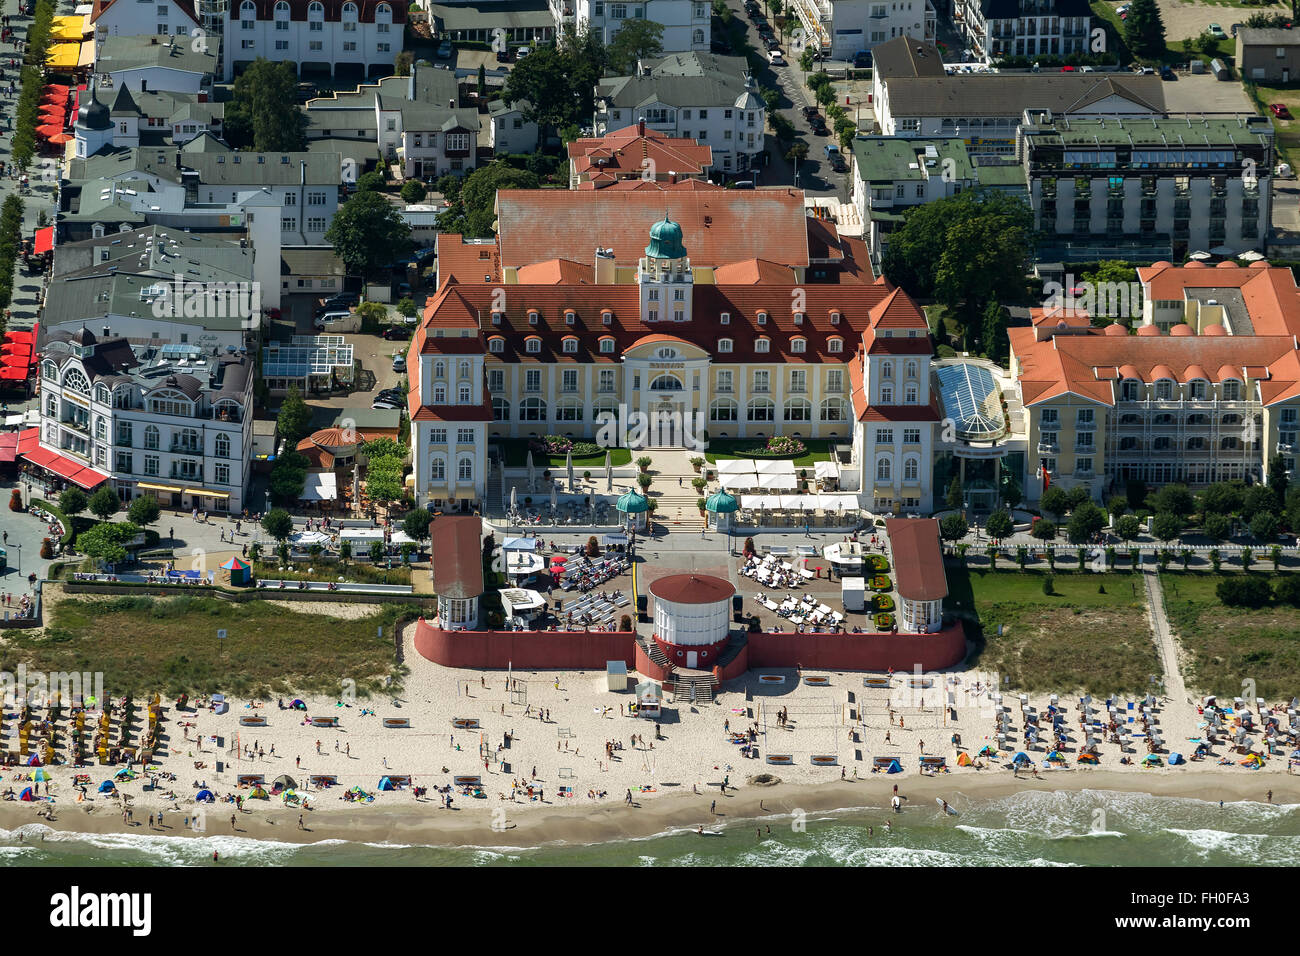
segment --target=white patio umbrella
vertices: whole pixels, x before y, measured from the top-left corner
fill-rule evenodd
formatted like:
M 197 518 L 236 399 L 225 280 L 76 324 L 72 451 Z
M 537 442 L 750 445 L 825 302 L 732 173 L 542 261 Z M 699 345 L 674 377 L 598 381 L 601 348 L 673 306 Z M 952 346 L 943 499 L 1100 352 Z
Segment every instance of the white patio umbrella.
M 558 506 L 558 482 L 551 482 L 551 507 L 553 512 L 557 510 Z
M 571 447 L 566 453 L 566 468 L 568 484 L 568 488 L 570 492 L 575 491 L 574 480 L 574 471 Z
M 516 486 L 511 485 L 510 502 L 510 509 L 512 512 L 517 511 L 517 493 Z
M 531 493 L 536 490 L 536 470 L 532 451 L 530 447 L 527 456 L 528 489 Z
M 1203 251 L 1198 251 L 1190 254 L 1187 258 L 1198 261 L 1202 261 L 1212 257 L 1210 253 Z
M 605 474 L 607 486 L 607 493 L 612 493 L 613 489 L 612 454 L 611 450 L 607 449 L 605 461 Z

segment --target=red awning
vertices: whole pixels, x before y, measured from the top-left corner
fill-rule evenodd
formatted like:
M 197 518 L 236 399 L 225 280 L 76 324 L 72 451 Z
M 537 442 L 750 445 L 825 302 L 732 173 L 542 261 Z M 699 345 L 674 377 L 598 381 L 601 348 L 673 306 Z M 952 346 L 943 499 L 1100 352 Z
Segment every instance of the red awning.
M 25 355 L 19 354 L 6 354 L 0 355 L 0 365 L 7 367 L 26 369 L 30 367 L 32 363 L 30 353 Z
M 7 463 L 15 461 L 17 453 L 18 440 L 19 436 L 17 432 L 5 432 L 0 434 L 0 463 Z
M 24 381 L 30 373 L 30 365 L 26 368 L 15 368 L 14 367 L 0 367 L 0 380 Z
M 38 447 L 39 435 L 39 428 L 33 427 L 18 432 L 18 455 L 23 456 L 31 450 Z
M 9 355 L 30 358 L 32 354 L 32 346 L 26 343 L 10 342 L 5 342 L 0 347 L 0 355 Z
M 85 466 L 73 459 L 41 447 L 38 445 L 29 451 L 20 453 L 27 461 L 55 474 L 88 490 L 93 489 L 107 480 L 109 476 L 94 469 Z
M 9 330 L 4 333 L 4 341 L 14 343 L 33 344 L 34 340 L 34 331 Z
M 35 234 L 34 253 L 38 255 L 51 251 L 53 247 L 54 231 L 54 227 L 50 226 L 37 230 Z

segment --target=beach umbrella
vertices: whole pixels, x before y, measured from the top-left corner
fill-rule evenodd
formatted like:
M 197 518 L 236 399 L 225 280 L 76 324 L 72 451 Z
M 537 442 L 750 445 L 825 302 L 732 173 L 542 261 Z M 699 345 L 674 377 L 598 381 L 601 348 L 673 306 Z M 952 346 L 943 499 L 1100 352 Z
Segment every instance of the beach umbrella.
M 536 490 L 536 470 L 532 451 L 530 447 L 527 456 L 528 487 L 531 492 Z
M 517 491 L 516 486 L 512 485 L 510 495 L 510 509 L 512 512 L 517 511 Z
M 49 142 L 56 145 L 62 145 L 73 140 L 75 138 L 73 135 L 66 132 L 62 132 L 54 136 L 48 138 Z
M 1211 254 L 1204 251 L 1198 251 L 1191 253 L 1188 257 L 1189 259 L 1197 261 L 1203 261 L 1211 258 Z
M 572 451 L 571 446 L 566 453 L 566 462 L 565 464 L 569 489 L 572 493 L 575 487 L 574 482 L 574 472 Z
M 57 136 L 64 131 L 62 125 L 45 124 L 35 127 L 35 133 L 43 139 L 48 139 L 53 136 Z
M 48 772 L 43 769 L 39 769 L 29 774 L 28 779 L 37 782 L 48 782 L 51 778 Z
M 613 489 L 612 452 L 607 449 L 604 467 L 607 487 L 607 493 L 612 493 Z
M 551 482 L 551 507 L 553 513 L 558 509 L 558 482 Z

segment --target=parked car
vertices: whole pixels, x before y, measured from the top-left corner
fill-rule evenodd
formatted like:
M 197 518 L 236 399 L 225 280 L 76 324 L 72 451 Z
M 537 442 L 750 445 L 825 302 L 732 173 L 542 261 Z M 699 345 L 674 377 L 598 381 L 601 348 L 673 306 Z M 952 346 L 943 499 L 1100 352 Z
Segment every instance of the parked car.
M 870 51 L 862 50 L 855 53 L 853 60 L 853 65 L 855 68 L 862 69 L 872 66 L 872 55 Z
M 1162 80 L 1171 81 L 1176 80 L 1176 75 L 1169 65 L 1165 65 L 1160 68 L 1160 75 Z
M 385 340 L 396 341 L 407 341 L 410 337 L 410 330 L 399 326 L 388 326 L 382 331 L 381 335 Z
M 806 120 L 811 122 L 820 115 L 818 107 L 814 106 L 806 106 L 801 110 Z
M 439 45 L 436 52 L 437 57 L 441 59 L 447 59 L 453 56 L 453 47 L 450 39 L 443 39 Z
M 769 61 L 771 65 L 784 65 L 783 52 L 779 47 L 769 50 Z
M 1210 23 L 1207 29 L 1207 32 L 1216 39 L 1226 39 L 1227 35 L 1220 25 L 1216 23 Z
M 836 172 L 843 173 L 847 171 L 847 164 L 841 153 L 837 151 L 831 155 L 831 163 L 832 169 Z
M 1269 105 L 1270 110 L 1274 116 L 1280 119 L 1285 119 L 1289 120 L 1293 118 L 1286 105 L 1281 103 L 1274 103 Z
M 830 159 L 839 153 L 839 146 L 833 143 L 824 144 L 823 151 L 825 158 Z
M 814 134 L 823 136 L 828 135 L 830 131 L 824 119 L 819 114 L 810 121 L 810 128 Z
M 501 49 L 496 52 L 496 61 L 499 63 L 506 63 L 513 62 L 514 56 L 513 52 L 509 49 Z
M 370 407 L 373 409 L 388 410 L 397 410 L 402 408 L 401 404 L 397 402 L 388 400 L 376 400 Z
M 406 368 L 405 357 L 400 354 L 393 356 L 392 365 L 392 370 L 395 372 L 405 372 Z

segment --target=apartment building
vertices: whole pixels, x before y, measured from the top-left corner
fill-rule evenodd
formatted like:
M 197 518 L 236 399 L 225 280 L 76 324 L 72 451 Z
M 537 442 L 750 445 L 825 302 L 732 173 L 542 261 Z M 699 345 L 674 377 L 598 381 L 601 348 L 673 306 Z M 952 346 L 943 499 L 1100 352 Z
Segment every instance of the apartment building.
M 609 2 L 605 0 L 548 0 L 557 31 L 569 26 L 579 33 L 593 31 L 608 45 L 627 22 L 640 19 L 650 20 L 663 25 L 662 48 L 667 53 L 698 51 L 706 52 L 710 49 L 712 8 L 708 0 L 643 0 L 639 2 Z
M 821 53 L 836 59 L 852 59 L 858 51 L 871 51 L 878 45 L 903 36 L 921 37 L 932 43 L 936 36 L 937 14 L 930 0 L 824 0 L 792 0 L 790 7 L 797 16 L 806 36 L 811 38 Z
M 95 72 L 105 87 L 115 89 L 127 88 L 133 91 L 154 91 L 211 96 L 213 78 L 220 68 L 216 46 L 198 43 L 183 35 L 149 34 L 136 35 L 110 35 L 97 44 Z
M 90 14 L 90 22 L 93 27 L 97 44 L 102 43 L 107 37 L 153 35 L 179 35 L 188 39 L 194 37 L 194 31 L 204 25 L 193 0 L 94 0 Z
M 1257 83 L 1284 84 L 1292 82 L 1300 75 L 1300 32 L 1292 29 L 1240 27 L 1236 30 L 1236 52 L 1235 65 L 1244 80 Z
M 1040 239 L 1038 255 L 1041 260 L 1067 262 L 1117 258 L 1145 260 L 1155 256 L 1180 259 L 1193 251 L 1227 247 L 1238 253 L 1262 246 L 1270 226 L 1274 128 L 1268 120 L 1251 114 L 1224 118 L 1074 119 L 1031 115 L 1021 129 L 1020 151 Z
M 956 0 L 957 22 L 976 58 L 987 63 L 999 58 L 1012 56 L 1033 58 L 1047 56 L 1066 57 L 1072 54 L 1087 54 L 1091 52 L 1092 15 L 1088 0 Z
M 301 76 L 305 71 L 347 76 L 367 77 L 391 73 L 396 55 L 401 52 L 408 5 L 385 0 L 256 0 L 229 0 L 222 40 L 223 78 L 228 81 L 259 57 L 278 63 L 290 63 Z
M 504 191 L 496 199 L 500 230 L 496 241 L 471 241 L 445 234 L 438 242 L 439 283 L 410 349 L 412 441 L 417 490 L 435 504 L 471 503 L 484 493 L 488 443 L 559 433 L 593 441 L 607 420 L 618 439 L 648 446 L 688 447 L 698 423 L 714 438 L 792 436 L 829 439 L 850 446 L 852 462 L 841 481 L 870 490 L 880 509 L 931 508 L 930 458 L 937 413 L 930 400 L 930 343 L 924 316 L 906 294 L 872 275 L 863 242 L 836 235 L 833 225 L 806 217 L 802 191 L 784 188 L 735 191 L 695 181 L 638 190 Z
M 1032 328 L 1011 328 L 1011 368 L 1026 415 L 1027 446 L 1032 450 L 1025 486 L 1027 499 L 1037 499 L 1045 486 L 1041 476 L 1067 487 L 1086 485 L 1095 496 L 1123 492 L 1127 480 L 1141 480 L 1153 486 L 1178 481 L 1195 487 L 1226 480 L 1267 481 L 1274 458 L 1294 477 L 1300 420 L 1300 353 L 1295 342 L 1300 329 L 1300 293 L 1289 270 L 1260 261 L 1244 268 L 1227 261 L 1210 268 L 1196 261 L 1180 268 L 1164 261 L 1138 270 L 1144 301 L 1142 321 L 1135 331 L 1117 323 L 1099 330 L 1089 322 L 1044 322 Z
M 571 189 L 598 189 L 618 184 L 655 183 L 672 183 L 686 179 L 707 179 L 713 163 L 711 149 L 691 139 L 673 138 L 650 129 L 642 122 L 598 138 L 583 138 L 572 141 L 568 146 Z
M 605 78 L 597 84 L 593 127 L 596 137 L 644 123 L 646 128 L 673 138 L 692 139 L 711 149 L 714 167 L 725 173 L 740 173 L 753 168 L 765 145 L 766 106 L 743 58 L 693 53 L 641 61 L 634 76 Z

